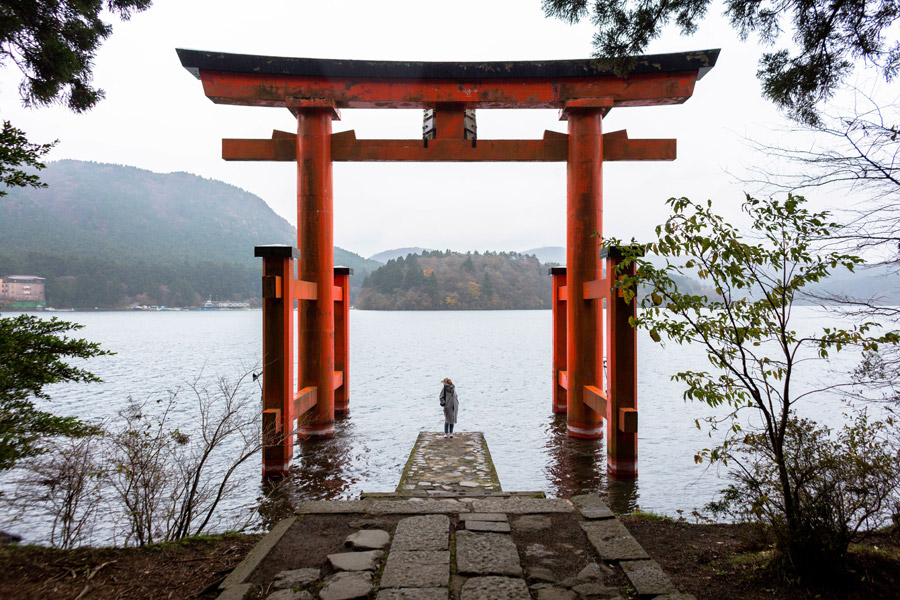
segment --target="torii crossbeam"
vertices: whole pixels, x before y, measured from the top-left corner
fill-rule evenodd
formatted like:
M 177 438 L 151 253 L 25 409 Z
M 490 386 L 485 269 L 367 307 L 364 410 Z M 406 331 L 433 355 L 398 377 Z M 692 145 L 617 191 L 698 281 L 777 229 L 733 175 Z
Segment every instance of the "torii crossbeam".
M 602 119 L 612 108 L 679 104 L 691 97 L 696 81 L 715 65 L 719 50 L 635 57 L 628 76 L 617 76 L 610 62 L 597 59 L 507 62 L 389 62 L 253 56 L 178 49 L 182 65 L 202 82 L 206 96 L 218 104 L 288 108 L 297 118 L 297 133 L 274 131 L 269 139 L 223 139 L 223 159 L 247 161 L 296 161 L 298 166 L 298 220 L 299 280 L 292 275 L 296 249 L 289 247 L 257 247 L 257 256 L 264 257 L 263 316 L 264 473 L 284 473 L 291 463 L 293 433 L 305 438 L 333 434 L 334 413 L 349 410 L 346 271 L 335 274 L 333 262 L 332 162 L 339 161 L 479 162 L 484 161 L 567 162 L 567 268 L 554 270 L 553 411 L 566 413 L 569 436 L 599 438 L 606 420 L 608 469 L 613 476 L 634 477 L 637 472 L 636 337 L 626 318 L 634 313 L 634 304 L 627 305 L 611 290 L 617 258 L 612 248 L 599 253 L 595 234 L 602 234 L 602 162 L 625 160 L 675 160 L 677 143 L 670 139 L 630 140 L 625 131 L 602 133 Z M 353 131 L 332 134 L 332 121 L 339 120 L 342 108 L 419 108 L 428 110 L 428 129 L 420 140 L 358 140 Z M 546 131 L 540 140 L 482 140 L 475 135 L 474 108 L 553 108 L 568 122 L 568 134 Z M 293 386 L 293 300 L 299 300 L 299 386 Z M 608 331 L 604 335 L 602 315 L 604 302 L 608 312 Z M 604 386 L 604 346 L 609 364 Z

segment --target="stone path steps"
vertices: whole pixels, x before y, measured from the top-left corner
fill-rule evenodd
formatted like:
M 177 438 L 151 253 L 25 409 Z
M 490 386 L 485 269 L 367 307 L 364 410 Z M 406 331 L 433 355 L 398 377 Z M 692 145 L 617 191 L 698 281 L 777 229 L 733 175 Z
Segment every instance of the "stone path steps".
M 449 599 L 451 578 L 450 519 L 445 515 L 425 515 L 405 518 L 399 521 L 381 580 L 377 600 Z M 526 600 L 531 598 L 515 544 L 509 534 L 509 525 L 505 514 L 470 513 L 465 520 L 466 529 L 455 533 L 455 553 L 456 573 L 468 577 L 461 587 L 459 594 L 460 600 L 480 600 L 495 599 Z M 505 529 L 506 533 L 487 533 L 479 532 L 487 525 L 495 525 L 494 531 Z
M 380 588 L 377 599 L 382 600 L 396 598 L 438 598 L 447 599 L 451 568 L 449 543 L 450 539 L 450 519 L 445 515 L 424 515 L 404 518 L 398 522 L 382 576 L 380 582 Z
M 433 497 L 438 496 L 450 496 L 481 495 L 502 492 L 499 479 L 492 462 L 484 436 L 481 432 L 468 432 L 454 433 L 454 438 L 446 438 L 443 434 L 434 432 L 420 432 L 396 490 L 397 495 Z
M 363 529 L 350 534 L 343 545 L 353 551 L 327 555 L 332 574 L 326 576 L 318 569 L 298 569 L 279 572 L 271 585 L 264 585 L 267 600 L 343 600 L 371 598 L 386 600 L 580 600 L 636 597 L 657 600 L 693 600 L 692 596 L 679 593 L 659 565 L 652 561 L 596 493 L 567 499 L 497 498 L 456 500 L 381 500 L 351 504 L 355 514 L 400 516 L 392 531 Z M 245 600 L 259 597 L 247 578 L 279 544 L 294 519 L 285 519 L 286 525 L 279 524 L 225 581 L 219 600 Z M 526 562 L 540 547 L 541 555 L 553 555 L 560 542 L 579 543 L 571 538 L 563 539 L 550 523 L 554 515 L 564 518 L 584 533 L 591 551 L 557 555 L 557 559 L 576 563 L 581 570 L 576 576 L 559 576 L 556 559 L 538 565 Z M 305 514 L 345 514 L 347 501 L 303 503 Z M 517 543 L 510 530 L 517 532 L 543 530 L 547 533 L 543 544 Z M 433 504 L 454 502 L 455 510 L 435 515 Z M 634 595 L 625 590 L 622 577 L 629 583 Z M 617 581 L 613 575 L 617 568 L 621 574 Z
M 521 565 L 517 547 L 512 539 L 507 515 L 502 513 L 470 513 L 461 518 L 465 524 L 465 530 L 456 531 L 456 561 L 458 574 L 471 577 L 462 584 L 459 594 L 460 600 L 475 600 L 499 598 L 515 600 L 532 598 Z
M 647 554 L 597 494 L 586 494 L 569 500 L 540 498 L 528 493 L 502 492 L 483 434 L 476 432 L 460 433 L 450 440 L 437 433 L 421 432 L 395 493 L 363 494 L 363 499 L 351 501 L 304 501 L 296 508 L 297 515 L 359 515 L 396 519 L 393 531 L 362 529 L 347 536 L 343 546 L 353 551 L 327 555 L 330 576 L 311 568 L 280 571 L 266 588 L 265 600 L 348 600 L 370 598 L 381 600 L 579 600 L 635 597 L 658 600 L 693 600 L 693 596 L 679 593 L 661 567 Z M 286 519 L 277 525 L 220 586 L 219 600 L 246 600 L 257 597 L 258 587 L 247 581 L 280 543 L 296 519 Z M 575 576 L 559 575 L 560 563 L 580 570 Z M 519 539 L 528 532 L 540 531 L 537 544 Z M 633 591 L 625 590 L 625 579 Z

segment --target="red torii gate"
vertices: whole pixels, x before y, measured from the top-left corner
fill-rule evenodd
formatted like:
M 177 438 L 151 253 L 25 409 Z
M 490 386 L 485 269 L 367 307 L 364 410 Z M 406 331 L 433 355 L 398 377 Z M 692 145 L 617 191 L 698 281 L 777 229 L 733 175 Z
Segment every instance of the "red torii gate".
M 293 433 L 303 438 L 333 435 L 334 413 L 349 411 L 348 270 L 335 270 L 333 263 L 332 161 L 567 161 L 567 267 L 553 268 L 553 412 L 566 412 L 568 435 L 584 438 L 600 438 L 605 418 L 609 474 L 634 478 L 637 467 L 636 335 L 627 318 L 636 310 L 611 291 L 618 256 L 614 248 L 599 250 L 595 233 L 602 234 L 602 161 L 676 159 L 675 139 L 630 140 L 625 131 L 602 133 L 602 118 L 613 108 L 684 103 L 692 94 L 695 82 L 715 65 L 719 50 L 636 57 L 628 77 L 617 76 L 608 62 L 596 59 L 510 62 L 392 62 L 269 57 L 177 49 L 182 65 L 202 82 L 206 96 L 215 103 L 288 108 L 297 119 L 297 134 L 274 131 L 271 139 L 223 139 L 223 159 L 251 161 L 296 161 L 298 170 L 298 223 L 299 279 L 294 278 L 295 247 L 257 246 L 255 255 L 263 257 L 263 376 L 264 474 L 286 473 L 293 455 Z M 420 140 L 357 140 L 353 131 L 332 134 L 332 123 L 344 108 L 429 108 L 430 128 Z M 473 108 L 556 108 L 568 123 L 568 134 L 546 131 L 540 140 L 482 140 L 475 137 Z M 299 390 L 293 384 L 293 300 L 299 300 Z M 603 385 L 604 346 L 608 358 L 607 386 Z M 608 329 L 604 336 L 602 310 L 606 300 Z

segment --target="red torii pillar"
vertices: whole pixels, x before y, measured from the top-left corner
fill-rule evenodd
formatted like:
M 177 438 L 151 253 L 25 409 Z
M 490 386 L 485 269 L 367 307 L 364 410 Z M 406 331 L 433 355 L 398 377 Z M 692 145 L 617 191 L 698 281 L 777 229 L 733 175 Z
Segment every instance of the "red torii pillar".
M 263 338 L 262 342 L 263 456 L 263 474 L 267 476 L 286 474 L 292 461 L 294 438 L 306 424 L 312 423 L 312 410 L 317 404 L 317 385 L 307 385 L 296 391 L 294 384 L 294 304 L 297 299 L 302 312 L 303 304 L 316 302 L 317 290 L 312 283 L 294 278 L 294 261 L 299 258 L 298 249 L 291 246 L 270 245 L 255 247 L 255 256 L 263 258 L 262 297 Z M 348 372 L 349 368 L 349 278 L 353 270 L 346 267 L 335 267 L 333 276 L 335 280 L 333 310 L 335 317 L 334 339 L 336 371 L 333 380 L 336 413 L 349 412 Z
M 608 376 L 607 401 L 601 404 L 606 409 L 604 413 L 607 420 L 607 463 L 610 476 L 633 479 L 637 474 L 637 434 L 638 428 L 637 395 L 637 331 L 629 322 L 629 318 L 636 316 L 636 298 L 626 304 L 622 295 L 613 287 L 618 277 L 634 276 L 636 266 L 632 263 L 623 274 L 616 276 L 622 256 L 617 248 L 603 248 L 598 255 L 606 261 L 606 275 L 601 291 L 606 303 L 608 337 L 606 347 Z
M 298 435 L 303 438 L 332 436 L 334 429 L 335 348 L 333 233 L 333 181 L 331 152 L 332 118 L 340 118 L 332 102 L 305 100 L 289 102 L 288 106 L 297 119 L 296 152 L 298 189 L 297 194 L 298 246 L 300 250 L 299 279 L 315 283 L 316 300 L 300 304 L 299 311 L 299 339 L 298 350 L 301 357 L 299 378 L 301 389 L 313 387 L 316 391 L 317 402 L 298 426 Z
M 334 408 L 335 414 L 347 414 L 349 410 L 349 359 L 350 355 L 349 334 L 349 277 L 353 274 L 353 270 L 348 267 L 339 266 L 334 268 L 334 322 L 335 326 L 334 343 L 334 361 L 335 375 Z
M 592 439 L 602 437 L 606 425 L 608 471 L 613 477 L 634 478 L 637 474 L 636 332 L 627 319 L 635 314 L 635 303 L 627 304 L 613 288 L 620 255 L 607 249 L 598 250 L 603 231 L 602 205 L 602 165 L 604 157 L 602 118 L 614 104 L 610 98 L 579 99 L 567 103 L 561 116 L 568 120 L 567 198 L 567 267 L 552 268 L 553 282 L 553 412 L 561 412 L 565 406 L 568 434 L 573 437 Z M 606 324 L 602 323 L 604 302 L 606 306 Z M 607 360 L 607 372 L 604 368 L 604 349 Z
M 548 270 L 552 276 L 552 370 L 552 403 L 551 410 L 555 413 L 566 413 L 568 404 L 567 397 L 567 326 L 566 291 L 566 267 L 552 267 Z
M 602 169 L 603 151 L 602 116 L 612 105 L 612 99 L 599 99 L 595 101 L 578 103 L 577 109 L 571 102 L 564 110 L 564 118 L 568 119 L 567 204 L 567 261 L 566 276 L 567 298 L 567 429 L 570 436 L 582 438 L 596 438 L 602 436 L 602 415 L 584 402 L 588 387 L 602 387 L 603 355 L 602 307 L 599 302 L 584 300 L 585 284 L 602 278 L 602 266 L 596 250 L 599 244 L 598 234 L 602 235 Z
M 553 338 L 554 354 L 553 377 L 553 412 L 570 414 L 573 408 L 577 410 L 587 406 L 591 415 L 604 420 L 606 438 L 608 471 L 612 477 L 633 478 L 637 476 L 637 377 L 636 330 L 629 324 L 629 318 L 636 315 L 636 302 L 626 303 L 614 286 L 617 278 L 615 274 L 622 257 L 617 248 L 602 248 L 598 258 L 606 263 L 606 276 L 597 281 L 585 282 L 582 302 L 596 304 L 599 310 L 602 301 L 606 308 L 606 343 L 597 349 L 605 348 L 606 364 L 606 387 L 602 385 L 604 370 L 599 371 L 597 384 L 583 386 L 582 407 L 566 401 L 570 388 L 570 376 L 566 366 L 568 305 L 572 301 L 568 296 L 566 283 L 567 267 L 551 267 L 550 272 L 553 277 Z M 634 264 L 620 276 L 634 275 Z M 569 429 L 568 433 L 574 437 L 589 437 Z
M 263 400 L 263 474 L 268 475 L 286 472 L 293 455 L 294 386 L 293 375 L 294 344 L 293 339 L 293 297 L 291 291 L 293 279 L 293 262 L 298 256 L 298 249 L 288 246 L 256 246 L 254 256 L 263 258 L 262 294 L 263 350 L 262 378 Z

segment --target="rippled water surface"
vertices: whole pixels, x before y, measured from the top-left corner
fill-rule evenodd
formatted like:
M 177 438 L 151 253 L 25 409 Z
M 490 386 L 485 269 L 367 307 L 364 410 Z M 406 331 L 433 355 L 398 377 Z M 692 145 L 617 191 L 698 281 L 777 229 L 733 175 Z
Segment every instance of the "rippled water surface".
M 459 429 L 483 431 L 504 490 L 542 490 L 553 496 L 567 496 L 586 489 L 608 493 L 613 508 L 624 512 L 636 507 L 667 514 L 702 508 L 724 484 L 723 479 L 693 461 L 695 452 L 714 443 L 694 423 L 711 409 L 681 400 L 682 388 L 668 380 L 680 368 L 707 368 L 701 349 L 654 344 L 645 334 L 639 335 L 639 479 L 634 483 L 606 482 L 604 442 L 576 440 L 566 437 L 564 417 L 554 417 L 551 411 L 551 312 L 547 311 L 390 312 L 352 310 L 351 315 L 350 415 L 337 423 L 334 439 L 297 446 L 291 484 L 283 496 L 282 509 L 303 498 L 352 498 L 364 491 L 393 491 L 419 430 L 440 430 L 443 416 L 438 403 L 441 378 L 449 376 L 455 381 L 460 400 Z M 237 376 L 260 362 L 261 312 L 241 312 L 154 312 L 68 313 L 63 318 L 86 325 L 79 334 L 117 353 L 88 363 L 104 384 L 52 386 L 51 410 L 88 419 L 113 417 L 128 396 L 143 398 L 158 396 L 198 377 Z M 225 508 L 237 513 L 254 505 L 260 493 L 259 459 L 248 467 L 249 482 Z M 836 400 L 812 406 L 813 414 L 827 417 L 840 411 Z M 183 406 L 174 419 L 178 425 L 190 431 L 193 414 L 190 406 Z M 809 308 L 797 313 L 810 325 L 823 319 Z M 807 383 L 816 383 L 822 372 L 814 371 L 807 374 Z

